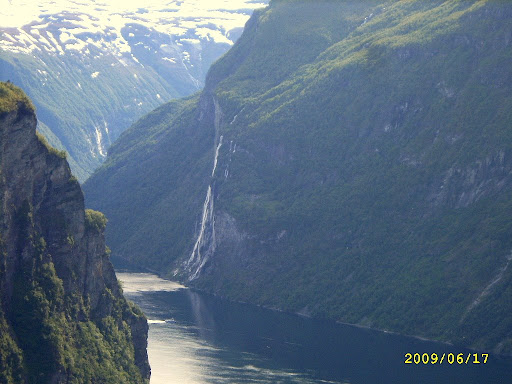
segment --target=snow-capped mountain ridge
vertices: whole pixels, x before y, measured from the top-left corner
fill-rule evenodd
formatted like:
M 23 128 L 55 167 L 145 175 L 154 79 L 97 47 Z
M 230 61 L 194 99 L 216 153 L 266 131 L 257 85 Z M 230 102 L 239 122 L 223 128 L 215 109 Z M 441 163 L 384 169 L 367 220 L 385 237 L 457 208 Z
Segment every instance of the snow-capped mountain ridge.
M 13 81 L 25 89 L 34 100 L 40 114 L 40 119 L 53 133 L 44 132 L 52 144 L 68 151 L 73 171 L 83 180 L 103 160 L 111 143 L 137 118 L 170 98 L 188 95 L 200 89 L 210 64 L 228 50 L 241 33 L 244 24 L 254 9 L 265 5 L 264 1 L 231 0 L 217 1 L 147 1 L 142 8 L 139 3 L 111 1 L 96 3 L 90 0 L 82 1 L 44 0 L 40 2 L 0 0 L 0 79 Z M 56 100 L 47 100 L 50 94 Z

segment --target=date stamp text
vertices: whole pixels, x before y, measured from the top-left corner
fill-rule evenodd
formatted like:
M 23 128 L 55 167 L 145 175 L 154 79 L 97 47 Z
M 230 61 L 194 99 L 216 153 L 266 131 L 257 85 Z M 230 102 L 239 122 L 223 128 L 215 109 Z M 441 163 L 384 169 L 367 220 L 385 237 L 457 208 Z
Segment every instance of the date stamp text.
M 441 354 L 433 353 L 405 353 L 405 358 L 404 363 L 407 364 L 426 365 L 447 364 L 452 365 L 456 364 L 460 365 L 467 364 L 487 364 L 489 356 L 489 353 L 445 353 Z

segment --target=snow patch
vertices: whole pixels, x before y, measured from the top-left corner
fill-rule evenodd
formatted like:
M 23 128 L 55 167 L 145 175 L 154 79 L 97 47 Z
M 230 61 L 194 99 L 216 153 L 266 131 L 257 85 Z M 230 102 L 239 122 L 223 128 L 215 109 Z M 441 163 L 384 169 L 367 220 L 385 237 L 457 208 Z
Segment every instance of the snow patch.
M 13 42 L 17 42 L 17 40 L 13 38 L 10 34 L 6 33 L 3 33 L 3 36 L 7 38 Z
M 73 50 L 80 51 L 85 50 L 83 49 L 87 47 L 87 43 L 81 40 L 71 39 L 67 39 L 69 40 L 66 40 L 65 47 L 66 50 Z M 71 42 L 67 43 L 69 42 L 68 41 L 73 41 Z
M 233 45 L 233 41 L 231 40 L 219 30 L 218 29 L 202 28 L 197 28 L 195 31 L 196 35 L 208 41 L 210 40 L 210 37 L 214 42 L 219 43 L 224 43 L 229 45 Z
M 93 33 L 96 41 L 88 42 L 98 47 L 106 47 L 117 55 L 131 52 L 130 46 L 120 31 L 128 24 L 135 23 L 150 30 L 149 37 L 154 31 L 170 36 L 186 36 L 184 41 L 197 45 L 202 40 L 212 40 L 218 43 L 234 44 L 228 37 L 231 30 L 242 27 L 248 19 L 252 10 L 265 6 L 269 1 L 256 2 L 252 0 L 229 0 L 213 1 L 195 0 L 162 2 L 161 0 L 147 0 L 144 5 L 144 14 L 134 12 L 132 2 L 113 1 L 103 2 L 99 8 L 92 0 L 73 1 L 59 0 L 41 0 L 36 2 L 31 0 L 1 0 L 0 14 L 1 26 L 5 28 L 17 28 L 20 34 L 27 33 L 20 28 L 26 25 L 34 35 L 43 36 L 42 32 L 52 26 L 59 28 L 59 39 L 62 44 L 70 40 L 82 40 L 79 35 L 83 33 Z M 11 34 L 0 42 L 0 46 L 14 52 L 30 52 L 40 49 L 45 43 L 28 37 L 22 38 Z M 66 48 L 79 51 L 83 48 L 82 44 L 76 42 Z M 53 48 L 47 47 L 49 52 L 62 54 L 55 44 Z M 129 31 L 127 38 L 138 38 L 135 33 Z M 173 8 L 177 12 L 168 12 Z
M 132 54 L 131 55 L 132 59 L 137 63 L 140 64 L 144 69 L 144 65 L 140 63 L 138 59 Z
M 58 42 L 54 36 L 51 32 L 47 31 L 47 33 L 48 37 L 53 44 L 56 49 L 59 53 L 61 55 L 65 54 L 64 50 L 62 49 L 60 44 Z
M 200 45 L 200 43 L 201 43 L 199 39 L 184 38 L 179 40 L 182 41 L 180 42 L 196 45 Z

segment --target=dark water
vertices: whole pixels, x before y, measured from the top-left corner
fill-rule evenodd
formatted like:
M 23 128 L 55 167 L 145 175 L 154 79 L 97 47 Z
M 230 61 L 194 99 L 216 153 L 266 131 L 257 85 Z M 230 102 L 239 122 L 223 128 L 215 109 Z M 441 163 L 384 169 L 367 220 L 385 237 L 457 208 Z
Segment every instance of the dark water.
M 149 346 L 148 350 L 152 372 L 151 384 L 220 383 L 349 383 L 353 384 L 382 383 L 501 383 L 512 383 L 512 360 L 489 356 L 487 364 L 449 364 L 445 361 L 442 365 L 404 364 L 404 355 L 408 352 L 447 354 L 472 353 L 467 350 L 446 345 L 323 321 L 309 319 L 268 310 L 253 306 L 229 302 L 207 295 L 194 292 L 149 274 L 129 273 L 118 273 L 127 297 L 139 305 L 150 320 Z

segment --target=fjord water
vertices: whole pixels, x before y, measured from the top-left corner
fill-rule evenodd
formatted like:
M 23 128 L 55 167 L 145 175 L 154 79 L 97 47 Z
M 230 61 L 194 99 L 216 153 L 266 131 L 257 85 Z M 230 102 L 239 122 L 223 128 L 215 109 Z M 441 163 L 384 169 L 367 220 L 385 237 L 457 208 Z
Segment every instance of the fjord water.
M 149 319 L 148 355 L 152 370 L 151 384 L 261 383 L 348 383 L 352 384 L 393 383 L 512 383 L 512 360 L 490 355 L 487 364 L 419 365 L 404 363 L 406 353 L 472 353 L 468 350 L 444 344 L 432 342 L 278 312 L 246 304 L 234 303 L 188 289 L 178 284 L 147 273 L 118 272 L 117 276 L 122 282 L 125 296 L 139 305 Z

